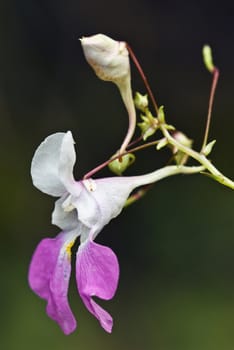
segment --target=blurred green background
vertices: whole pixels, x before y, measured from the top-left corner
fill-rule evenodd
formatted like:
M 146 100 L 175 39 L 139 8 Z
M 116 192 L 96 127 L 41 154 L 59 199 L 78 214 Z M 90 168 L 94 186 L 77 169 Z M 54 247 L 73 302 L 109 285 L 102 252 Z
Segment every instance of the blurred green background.
M 30 162 L 35 149 L 46 136 L 54 132 L 72 130 L 77 146 L 78 159 L 76 169 L 77 179 L 115 152 L 123 138 L 127 125 L 127 116 L 115 86 L 99 81 L 85 61 L 78 38 L 101 32 L 117 39 L 128 41 L 143 66 L 159 104 L 164 104 L 168 120 L 195 140 L 195 147 L 200 148 L 204 129 L 211 77 L 202 65 L 201 50 L 204 43 L 212 45 L 216 63 L 222 72 L 216 96 L 210 138 L 218 140 L 212 155 L 213 162 L 228 176 L 234 178 L 233 146 L 234 72 L 234 6 L 232 2 L 172 1 L 137 0 L 133 1 L 47 0 L 0 0 L 0 61 L 1 199 L 1 231 L 0 346 L 2 350 L 96 349 L 149 350 L 153 349 L 166 350 L 234 350 L 234 228 L 233 207 L 234 199 L 232 191 L 203 176 L 178 177 L 170 178 L 156 184 L 153 190 L 139 202 L 126 210 L 106 227 L 98 238 L 99 242 L 111 246 L 119 258 L 121 270 L 120 284 L 115 298 L 111 302 L 102 303 L 113 315 L 115 322 L 112 335 L 106 334 L 95 319 L 86 311 L 77 294 L 73 274 L 70 292 L 70 301 L 78 322 L 78 330 L 70 336 L 64 336 L 56 324 L 45 315 L 45 303 L 31 292 L 27 283 L 27 270 L 35 245 L 44 237 L 54 235 L 59 231 L 49 223 L 54 200 L 33 188 L 30 176 Z M 128 174 L 142 173 L 160 167 L 168 156 L 165 151 L 160 155 L 150 151 L 139 156 L 139 162 L 130 169 Z M 134 67 L 132 67 L 133 90 L 146 91 Z M 106 169 L 100 176 L 109 174 Z

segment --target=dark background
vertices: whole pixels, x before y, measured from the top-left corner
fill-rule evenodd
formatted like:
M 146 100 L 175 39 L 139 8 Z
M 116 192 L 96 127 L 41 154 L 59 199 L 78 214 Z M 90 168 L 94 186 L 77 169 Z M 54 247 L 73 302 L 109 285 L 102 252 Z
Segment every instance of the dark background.
M 132 0 L 106 1 L 1 0 L 0 17 L 0 72 L 1 240 L 0 337 L 1 349 L 8 350 L 91 349 L 158 350 L 229 350 L 234 348 L 234 242 L 233 195 L 232 191 L 200 175 L 169 178 L 157 184 L 145 198 L 125 211 L 104 229 L 98 241 L 110 246 L 118 255 L 121 268 L 120 284 L 115 299 L 103 304 L 113 315 L 115 323 L 112 335 L 106 334 L 91 315 L 85 309 L 76 292 L 73 275 L 70 291 L 70 301 L 78 320 L 78 330 L 69 337 L 64 336 L 56 324 L 45 315 L 45 303 L 31 292 L 27 283 L 27 270 L 33 250 L 41 238 L 54 235 L 59 231 L 49 223 L 54 200 L 38 191 L 31 185 L 30 162 L 35 149 L 46 136 L 54 132 L 72 130 L 77 146 L 78 157 L 76 171 L 77 179 L 115 152 L 123 138 L 127 125 L 127 116 L 115 86 L 98 80 L 86 62 L 78 39 L 84 35 L 103 33 L 129 43 L 143 66 L 159 104 L 164 104 L 168 120 L 195 140 L 195 148 L 199 149 L 203 136 L 211 77 L 202 64 L 201 51 L 203 44 L 208 43 L 212 46 L 216 62 L 221 72 L 214 108 L 210 139 L 218 139 L 211 159 L 227 176 L 234 178 L 233 146 L 234 108 L 234 6 L 231 2 L 167 1 Z M 143 173 L 160 167 L 169 155 L 162 150 L 162 156 L 152 150 L 139 156 L 139 161 L 127 174 Z M 132 72 L 133 90 L 146 91 L 134 66 Z M 106 170 L 99 174 L 104 176 L 110 174 Z

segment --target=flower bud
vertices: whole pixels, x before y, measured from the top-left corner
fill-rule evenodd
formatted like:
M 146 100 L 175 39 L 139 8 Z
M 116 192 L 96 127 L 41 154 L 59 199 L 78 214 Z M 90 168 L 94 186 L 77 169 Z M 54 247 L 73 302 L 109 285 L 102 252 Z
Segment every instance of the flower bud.
M 210 46 L 208 45 L 204 45 L 203 48 L 202 52 L 203 54 L 203 59 L 205 66 L 209 72 L 213 73 L 215 68 L 214 64 L 213 63 L 212 51 Z
M 173 138 L 183 145 L 189 148 L 192 148 L 193 140 L 189 139 L 185 134 L 180 131 L 175 131 L 173 134 Z M 175 160 L 177 165 L 185 165 L 188 159 L 188 155 L 183 152 L 179 150 L 175 147 L 173 147 L 172 150 L 174 157 Z
M 143 95 L 138 92 L 136 92 L 134 101 L 136 108 L 142 111 L 143 112 L 145 112 L 145 110 L 148 106 L 148 98 L 147 94 L 145 95 Z
M 135 161 L 135 157 L 134 154 L 130 153 L 124 155 L 120 158 L 118 158 L 112 161 L 108 166 L 111 171 L 117 175 L 122 175 L 123 172 Z
M 88 37 L 81 38 L 81 42 L 86 59 L 93 69 L 98 77 L 103 80 L 112 82 L 116 84 L 120 92 L 123 101 L 127 110 L 129 118 L 129 125 L 127 133 L 123 141 L 119 151 L 120 154 L 124 152 L 134 133 L 136 124 L 136 112 L 132 95 L 131 82 L 130 65 L 127 47 L 125 42 L 119 42 L 114 40 L 103 34 L 99 34 Z
M 117 84 L 125 77 L 130 74 L 130 66 L 129 62 L 128 51 L 126 47 L 126 43 L 121 41 L 116 41 L 103 34 L 98 34 L 88 37 L 84 37 L 80 39 L 84 53 L 86 59 L 91 66 L 94 70 L 96 74 L 100 79 L 113 82 Z

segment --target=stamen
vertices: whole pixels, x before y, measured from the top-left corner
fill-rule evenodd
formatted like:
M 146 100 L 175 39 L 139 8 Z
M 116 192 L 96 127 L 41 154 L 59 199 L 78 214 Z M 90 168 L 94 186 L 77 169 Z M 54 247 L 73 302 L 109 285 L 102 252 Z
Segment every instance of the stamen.
M 66 200 L 62 203 L 62 207 L 64 211 L 65 212 L 69 212 L 75 209 L 75 206 L 72 204 L 71 199 L 72 198 L 71 195 L 69 195 Z

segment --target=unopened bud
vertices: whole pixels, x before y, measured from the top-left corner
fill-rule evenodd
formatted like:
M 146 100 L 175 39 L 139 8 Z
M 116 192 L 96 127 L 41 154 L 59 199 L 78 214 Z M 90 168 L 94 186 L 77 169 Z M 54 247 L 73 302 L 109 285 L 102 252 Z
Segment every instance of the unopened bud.
M 103 80 L 115 83 L 119 89 L 123 101 L 128 112 L 129 120 L 129 125 L 128 130 L 120 149 L 120 153 L 124 152 L 134 133 L 136 124 L 136 115 L 131 87 L 131 80 L 129 56 L 126 43 L 121 41 L 116 41 L 103 34 L 99 34 L 88 37 L 84 37 L 80 40 L 82 45 L 86 59 L 93 69 L 98 77 Z
M 116 41 L 103 34 L 98 34 L 88 37 L 84 37 L 80 39 L 84 53 L 86 59 L 93 69 L 99 78 L 106 81 L 110 81 L 118 84 L 123 78 L 130 74 L 130 66 L 129 62 L 128 51 L 126 47 L 126 43 L 121 41 Z
M 180 131 L 175 131 L 173 134 L 173 138 L 177 140 L 178 142 L 187 147 L 191 147 L 192 143 L 192 140 L 188 138 L 185 134 Z
M 108 165 L 109 169 L 114 173 L 118 175 L 122 175 L 122 173 L 135 161 L 135 157 L 134 154 L 130 153 L 129 153 L 122 156 L 121 157 L 114 160 Z
M 181 144 L 186 147 L 191 148 L 193 143 L 193 140 L 189 139 L 185 134 L 180 131 L 175 131 L 173 134 L 173 138 L 179 142 Z M 174 158 L 178 166 L 179 165 L 183 165 L 187 162 L 188 158 L 188 155 L 185 153 L 179 150 L 175 147 L 173 147 L 172 151 L 174 155 Z
M 214 71 L 215 67 L 213 63 L 212 51 L 210 46 L 208 45 L 204 45 L 203 48 L 203 52 L 202 50 L 203 56 L 203 60 L 206 67 L 208 71 L 212 73 Z
M 136 92 L 134 101 L 136 108 L 142 111 L 143 113 L 148 106 L 148 98 L 147 94 L 145 95 L 143 95 L 138 92 Z

